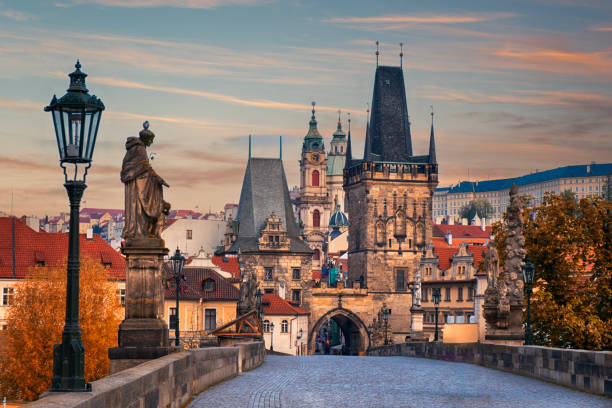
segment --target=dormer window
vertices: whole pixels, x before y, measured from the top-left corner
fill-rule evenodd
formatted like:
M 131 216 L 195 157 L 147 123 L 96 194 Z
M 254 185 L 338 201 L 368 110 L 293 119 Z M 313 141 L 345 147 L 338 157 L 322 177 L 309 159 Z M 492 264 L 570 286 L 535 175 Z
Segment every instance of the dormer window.
M 207 279 L 202 282 L 202 287 L 205 292 L 211 292 L 215 291 L 216 286 L 216 282 L 212 279 Z

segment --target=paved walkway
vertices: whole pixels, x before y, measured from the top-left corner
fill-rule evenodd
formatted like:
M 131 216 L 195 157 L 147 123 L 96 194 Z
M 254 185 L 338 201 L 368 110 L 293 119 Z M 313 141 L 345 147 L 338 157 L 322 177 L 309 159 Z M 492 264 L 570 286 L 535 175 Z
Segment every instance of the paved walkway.
M 321 407 L 325 408 L 344 407 L 354 408 L 371 407 L 505 407 L 513 408 L 526 407 L 594 407 L 611 408 L 612 400 L 525 377 L 473 365 L 417 358 L 394 357 L 307 356 L 303 357 L 266 356 L 266 362 L 260 367 L 213 387 L 198 395 L 189 407 L 212 407 L 216 408 L 235 407 L 292 407 Z

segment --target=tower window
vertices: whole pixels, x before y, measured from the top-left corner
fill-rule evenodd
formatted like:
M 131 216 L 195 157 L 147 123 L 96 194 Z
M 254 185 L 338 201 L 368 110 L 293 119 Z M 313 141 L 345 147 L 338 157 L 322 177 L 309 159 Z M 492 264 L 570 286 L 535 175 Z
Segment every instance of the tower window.
M 318 170 L 314 170 L 312 173 L 312 186 L 319 186 L 319 172 Z
M 319 210 L 315 209 L 313 212 L 313 227 L 320 227 L 320 214 Z
M 313 256 L 313 260 L 317 260 L 316 261 L 320 260 L 320 253 L 319 249 L 315 249 L 314 252 Z

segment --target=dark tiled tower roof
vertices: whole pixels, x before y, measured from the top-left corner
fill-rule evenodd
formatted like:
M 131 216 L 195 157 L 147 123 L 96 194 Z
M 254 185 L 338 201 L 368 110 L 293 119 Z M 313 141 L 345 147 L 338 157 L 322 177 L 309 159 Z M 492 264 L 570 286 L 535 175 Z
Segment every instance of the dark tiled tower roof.
M 310 248 L 300 239 L 289 195 L 285 173 L 281 159 L 265 158 L 250 158 L 246 169 L 241 192 L 237 219 L 239 223 L 239 231 L 237 239 L 227 252 L 236 253 L 239 249 L 243 252 L 258 252 L 258 239 L 261 231 L 265 226 L 266 219 L 273 213 L 280 218 L 290 240 L 290 247 L 292 252 L 302 252 L 311 253 Z
M 408 115 L 405 88 L 402 69 L 400 67 L 378 66 L 376 70 L 368 139 L 364 149 L 364 160 L 371 161 L 409 162 L 412 155 L 412 148 L 410 126 Z
M 307 134 L 304 139 L 303 146 L 303 152 L 310 152 L 314 151 L 319 152 L 324 152 L 324 144 L 323 139 L 317 128 L 317 122 L 315 116 L 315 103 L 313 102 L 312 114 L 311 119 L 309 123 L 309 129 Z
M 433 115 L 433 111 L 432 113 L 432 119 L 430 135 L 429 152 L 429 164 L 435 164 L 437 163 L 436 156 L 435 143 L 434 134 Z

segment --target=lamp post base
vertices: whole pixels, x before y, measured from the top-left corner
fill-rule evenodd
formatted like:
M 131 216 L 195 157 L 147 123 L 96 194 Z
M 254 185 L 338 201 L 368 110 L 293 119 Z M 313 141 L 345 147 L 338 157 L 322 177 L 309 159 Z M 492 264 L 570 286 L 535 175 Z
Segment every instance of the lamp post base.
M 91 384 L 86 382 L 84 376 L 84 348 L 80 339 L 80 335 L 76 336 L 64 335 L 63 343 L 54 345 L 53 351 L 54 365 L 53 363 L 54 370 L 52 380 L 51 392 L 87 392 L 91 391 Z

